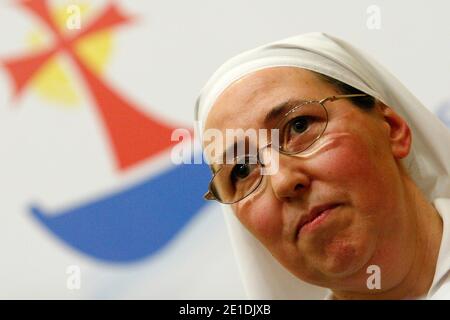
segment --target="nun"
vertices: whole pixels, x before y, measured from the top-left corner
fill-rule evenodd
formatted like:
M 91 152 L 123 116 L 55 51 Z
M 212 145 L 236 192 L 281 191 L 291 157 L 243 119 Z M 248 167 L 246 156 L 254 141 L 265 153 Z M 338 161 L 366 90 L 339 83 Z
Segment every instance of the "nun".
M 309 33 L 270 43 L 242 53 L 225 62 L 211 77 L 200 92 L 195 109 L 195 116 L 204 149 L 209 143 L 207 132 L 213 130 L 224 133 L 228 130 L 275 130 L 268 144 L 245 137 L 243 154 L 220 161 L 227 152 L 235 151 L 235 147 L 225 144 L 218 157 L 207 155 L 213 175 L 204 198 L 221 203 L 235 255 L 248 297 L 256 299 L 450 299 L 450 131 L 388 71 L 365 53 L 342 40 L 324 33 Z M 263 154 L 277 157 L 277 170 L 267 175 Z M 256 154 L 248 152 L 250 144 L 258 146 Z

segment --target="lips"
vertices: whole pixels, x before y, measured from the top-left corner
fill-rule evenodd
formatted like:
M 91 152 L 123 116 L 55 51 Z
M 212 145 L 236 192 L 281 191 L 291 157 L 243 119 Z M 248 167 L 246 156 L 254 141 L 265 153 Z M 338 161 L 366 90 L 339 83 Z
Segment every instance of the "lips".
M 325 213 L 325 211 L 333 209 L 341 205 L 338 203 L 327 203 L 329 204 L 325 204 L 313 207 L 309 212 L 309 213 L 301 217 L 296 229 L 296 237 L 298 237 L 300 232 L 304 226 L 310 224 L 316 220 L 319 220 L 319 216 L 321 218 L 322 213 Z

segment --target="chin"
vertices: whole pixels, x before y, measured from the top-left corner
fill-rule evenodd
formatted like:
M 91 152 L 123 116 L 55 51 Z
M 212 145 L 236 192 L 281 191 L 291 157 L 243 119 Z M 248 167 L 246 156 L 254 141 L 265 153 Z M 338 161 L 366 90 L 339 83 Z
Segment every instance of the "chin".
M 374 246 L 369 239 L 363 238 L 350 240 L 333 239 L 322 248 L 320 255 L 314 257 L 315 266 L 321 273 L 327 277 L 335 279 L 341 279 L 346 278 L 361 271 L 373 255 L 373 250 Z

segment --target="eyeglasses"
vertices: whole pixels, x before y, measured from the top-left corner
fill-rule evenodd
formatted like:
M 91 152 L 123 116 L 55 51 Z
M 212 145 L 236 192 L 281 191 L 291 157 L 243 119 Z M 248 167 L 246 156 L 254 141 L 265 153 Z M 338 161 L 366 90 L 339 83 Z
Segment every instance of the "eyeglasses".
M 282 154 L 289 155 L 296 155 L 306 150 L 319 140 L 325 131 L 328 123 L 328 113 L 324 103 L 335 101 L 339 99 L 361 97 L 367 96 L 367 94 L 351 94 L 347 95 L 338 95 L 325 98 L 319 101 L 307 101 L 293 106 L 290 110 L 285 113 L 274 129 L 278 129 L 278 138 L 277 151 Z M 263 180 L 266 161 L 261 161 L 263 155 L 268 148 L 275 150 L 273 140 L 272 142 L 257 150 L 257 154 L 253 155 L 248 154 L 236 157 L 220 166 L 218 170 L 214 173 L 204 197 L 207 200 L 214 200 L 226 204 L 231 204 L 242 200 L 257 190 Z

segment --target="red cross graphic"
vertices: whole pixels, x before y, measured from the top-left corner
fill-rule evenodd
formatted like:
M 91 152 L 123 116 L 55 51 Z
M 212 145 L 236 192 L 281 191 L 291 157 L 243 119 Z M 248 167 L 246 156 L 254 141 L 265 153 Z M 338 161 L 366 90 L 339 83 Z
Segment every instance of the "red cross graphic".
M 38 53 L 25 55 L 4 60 L 2 63 L 9 73 L 13 81 L 15 91 L 13 96 L 18 97 L 30 81 L 49 60 L 55 55 L 61 53 L 67 54 L 78 69 L 94 100 L 103 124 L 108 134 L 119 169 L 124 170 L 143 160 L 151 157 L 175 144 L 170 138 L 174 128 L 145 114 L 135 105 L 129 102 L 90 69 L 75 52 L 74 46 L 78 40 L 99 31 L 107 30 L 131 21 L 129 17 L 124 16 L 113 3 L 109 4 L 96 20 L 92 22 L 76 35 L 71 37 L 63 35 L 51 17 L 47 0 L 19 0 L 18 4 L 27 9 L 40 18 L 51 32 L 54 37 L 54 45 Z

